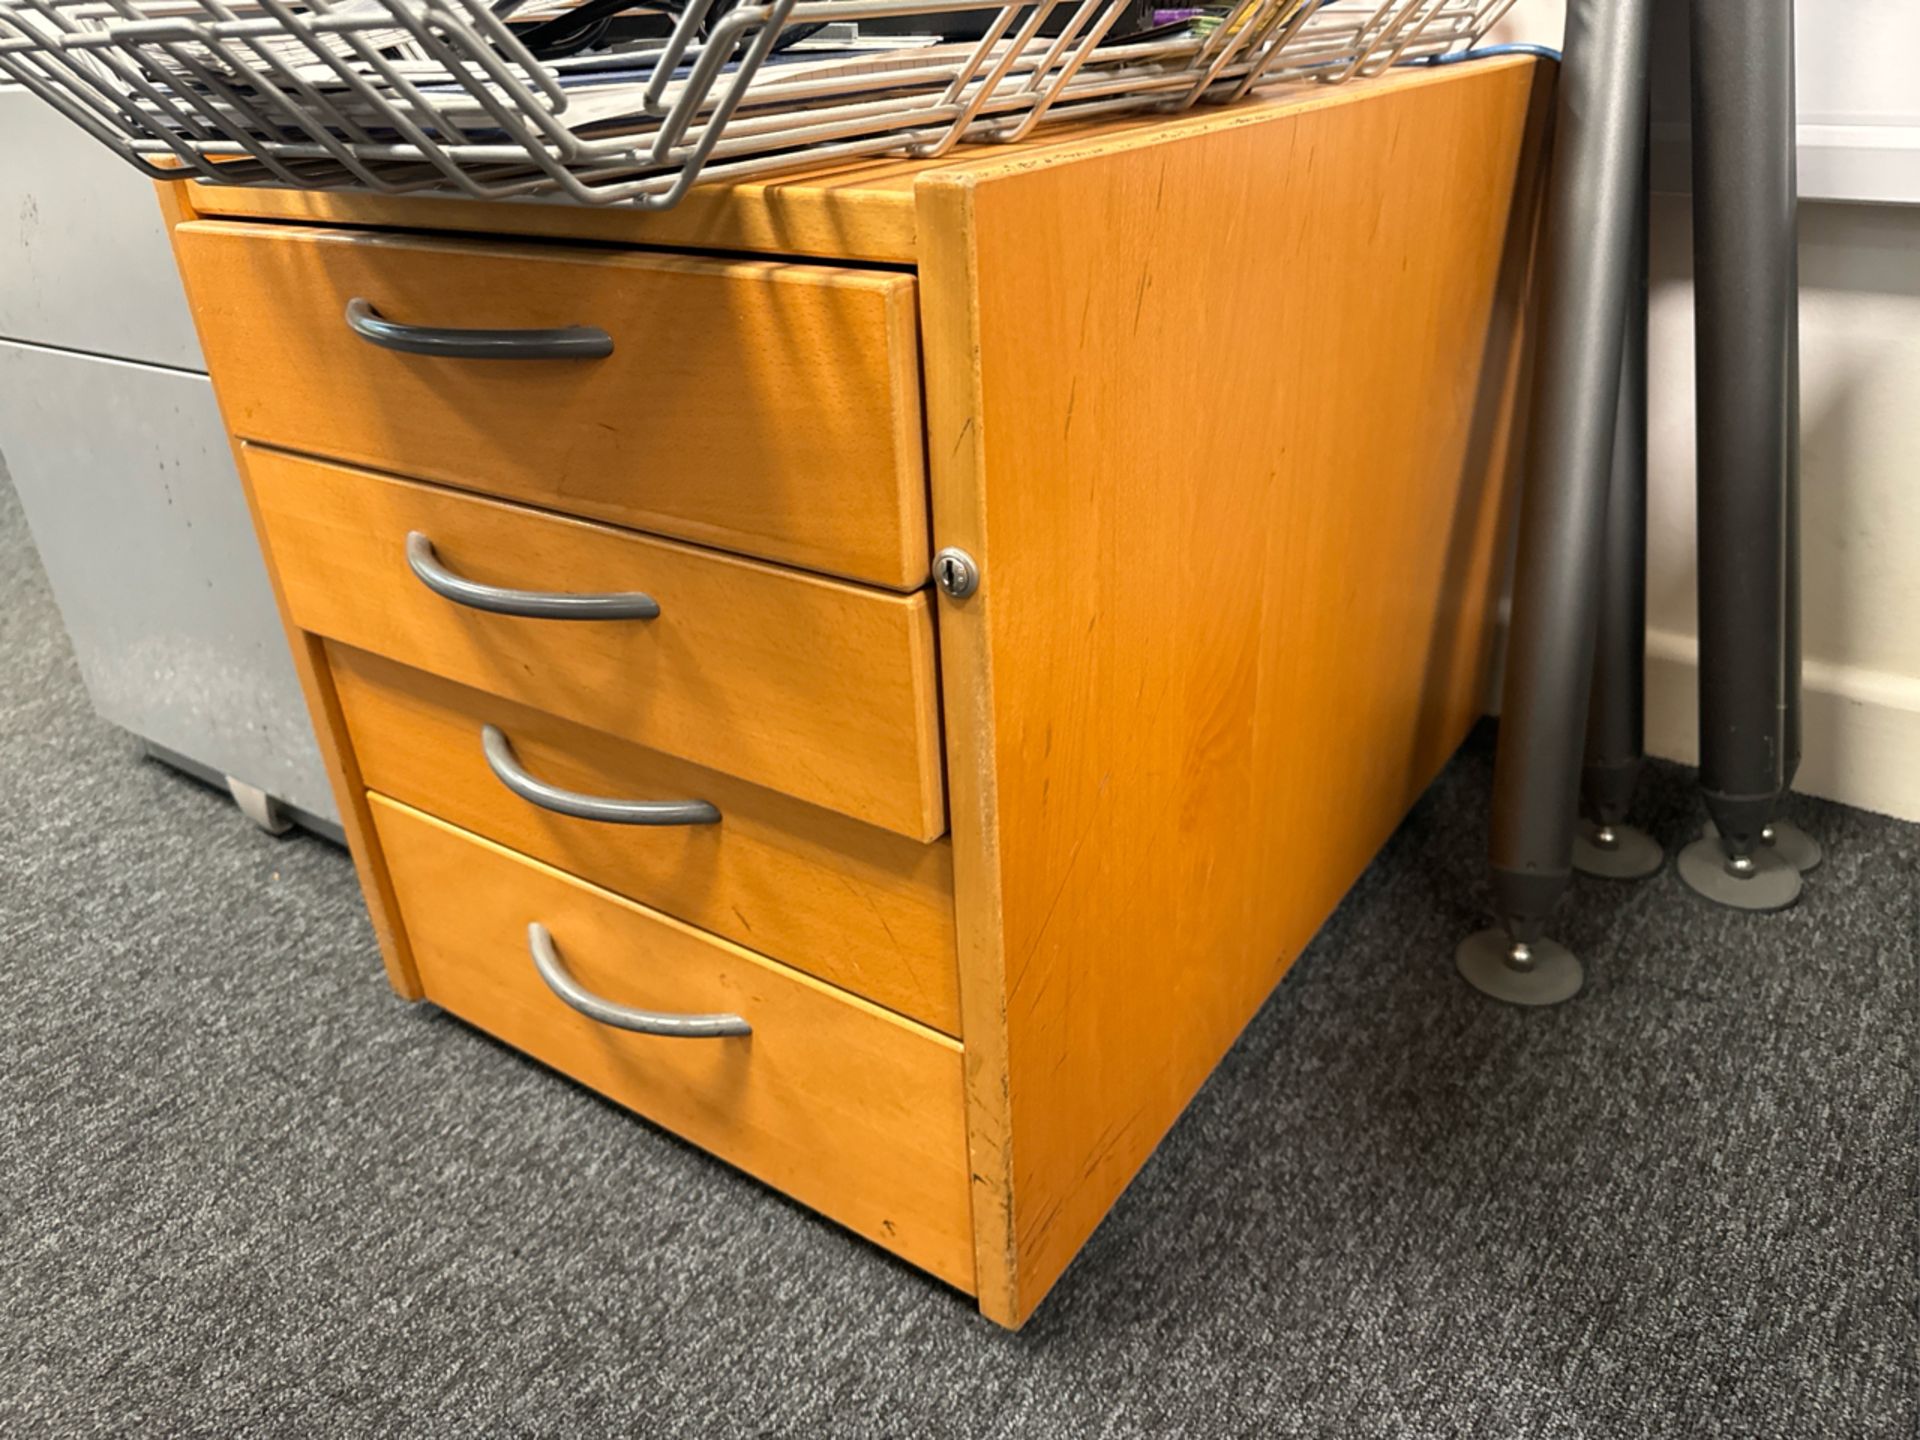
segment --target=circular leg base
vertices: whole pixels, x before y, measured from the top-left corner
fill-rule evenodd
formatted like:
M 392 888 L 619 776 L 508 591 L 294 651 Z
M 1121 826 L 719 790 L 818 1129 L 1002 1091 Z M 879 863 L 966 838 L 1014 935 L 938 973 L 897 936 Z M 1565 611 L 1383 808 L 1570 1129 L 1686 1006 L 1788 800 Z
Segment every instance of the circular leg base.
M 1663 864 L 1664 854 L 1657 842 L 1639 828 L 1623 824 L 1603 828 L 1591 821 L 1582 819 L 1574 837 L 1572 863 L 1575 870 L 1586 875 L 1619 880 L 1640 879 L 1656 873 Z
M 1773 821 L 1763 833 L 1763 842 L 1797 871 L 1804 874 L 1817 868 L 1824 860 L 1824 851 L 1819 842 L 1806 832 L 1788 821 Z M 1710 819 L 1703 825 L 1702 838 L 1716 838 L 1719 833 L 1714 822 Z
M 1803 874 L 1816 869 L 1824 860 L 1824 852 L 1819 842 L 1806 832 L 1790 822 L 1776 821 L 1770 828 L 1772 832 L 1772 846 L 1781 859 Z
M 1462 976 L 1479 991 L 1499 1000 L 1523 1006 L 1550 1006 L 1570 999 L 1582 989 L 1584 974 L 1580 961 L 1568 950 L 1551 940 L 1539 940 L 1527 948 L 1530 964 L 1515 964 L 1514 953 L 1517 947 L 1504 929 L 1494 928 L 1475 933 L 1458 946 L 1455 961 Z
M 1718 836 L 1696 840 L 1681 851 L 1676 865 L 1680 876 L 1689 888 L 1708 900 L 1731 908 L 1753 911 L 1776 911 L 1790 907 L 1799 897 L 1801 889 L 1800 873 L 1767 846 L 1759 846 L 1752 854 L 1753 869 L 1745 877 L 1730 871 L 1727 856 Z

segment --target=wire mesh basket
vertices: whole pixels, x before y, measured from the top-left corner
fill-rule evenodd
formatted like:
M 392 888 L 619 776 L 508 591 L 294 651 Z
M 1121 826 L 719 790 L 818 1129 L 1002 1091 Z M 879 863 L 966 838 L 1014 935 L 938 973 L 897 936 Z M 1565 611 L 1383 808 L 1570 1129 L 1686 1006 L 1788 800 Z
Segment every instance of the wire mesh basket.
M 1233 101 L 1266 84 L 1339 81 L 1472 45 L 1515 0 L 1252 0 L 1157 15 L 1144 27 L 1131 0 L 569 0 L 0 0 L 0 70 L 155 178 L 294 188 L 454 194 L 477 199 L 557 198 L 585 204 L 667 209 L 697 180 L 741 179 L 826 160 L 893 153 L 935 156 L 962 141 L 1017 141 L 1043 122 Z M 971 21 L 972 38 L 867 34 L 861 27 L 911 28 L 914 18 Z M 655 18 L 664 34 L 620 39 L 610 22 L 640 12 Z

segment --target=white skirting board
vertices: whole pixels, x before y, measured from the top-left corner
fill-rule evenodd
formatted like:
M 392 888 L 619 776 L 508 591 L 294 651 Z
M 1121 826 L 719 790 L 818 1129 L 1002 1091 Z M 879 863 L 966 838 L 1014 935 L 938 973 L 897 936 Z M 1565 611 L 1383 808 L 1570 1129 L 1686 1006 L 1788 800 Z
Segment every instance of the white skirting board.
M 1803 663 L 1803 754 L 1794 790 L 1909 820 L 1920 820 L 1920 679 L 1808 659 Z M 1646 675 L 1646 744 L 1650 754 L 1692 765 L 1698 761 L 1697 640 L 1692 635 L 1656 631 L 1648 636 Z
M 1920 822 L 1920 679 L 1808 659 L 1802 665 L 1803 756 L 1793 789 L 1878 813 Z M 1650 755 L 1688 765 L 1698 764 L 1697 639 L 1690 634 L 1656 631 L 1647 637 L 1645 741 Z M 1487 713 L 1499 715 L 1508 602 L 1503 599 L 1487 693 Z

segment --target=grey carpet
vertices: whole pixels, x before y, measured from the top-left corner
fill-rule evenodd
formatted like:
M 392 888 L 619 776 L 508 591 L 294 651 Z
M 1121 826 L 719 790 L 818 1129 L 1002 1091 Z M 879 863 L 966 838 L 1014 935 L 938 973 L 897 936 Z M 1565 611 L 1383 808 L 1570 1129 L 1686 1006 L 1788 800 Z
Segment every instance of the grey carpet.
M 1902 1436 L 1916 1434 L 1916 928 L 1920 923 L 1920 829 L 1822 803 L 1798 808 L 1833 856 L 1796 911 L 1764 920 L 1703 909 L 1667 874 L 1638 888 L 1582 884 L 1561 932 L 1594 962 L 1586 996 L 1549 1014 L 1482 1002 L 1451 974 L 1450 945 L 1479 922 L 1489 744 L 1477 736 L 1411 815 L 1023 1335 L 996 1332 L 954 1295 L 775 1195 L 445 1017 L 388 994 L 346 857 L 321 842 L 254 832 L 222 798 L 151 763 L 89 711 L 8 485 L 0 486 L 0 1433 L 160 1435 L 1215 1436 Z M 1670 845 L 1696 822 L 1685 772 L 1661 766 L 1647 786 L 1651 824 Z

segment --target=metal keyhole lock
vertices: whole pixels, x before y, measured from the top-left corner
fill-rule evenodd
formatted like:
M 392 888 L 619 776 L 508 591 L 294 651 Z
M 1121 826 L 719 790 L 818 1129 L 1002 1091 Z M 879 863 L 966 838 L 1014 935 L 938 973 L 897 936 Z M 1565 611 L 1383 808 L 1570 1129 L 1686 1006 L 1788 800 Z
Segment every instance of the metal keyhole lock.
M 949 597 L 957 600 L 969 597 L 978 589 L 980 578 L 979 566 L 965 550 L 949 546 L 935 556 L 933 572 L 936 585 Z

